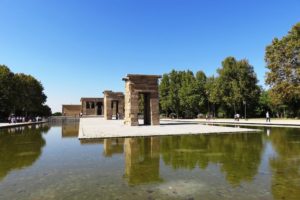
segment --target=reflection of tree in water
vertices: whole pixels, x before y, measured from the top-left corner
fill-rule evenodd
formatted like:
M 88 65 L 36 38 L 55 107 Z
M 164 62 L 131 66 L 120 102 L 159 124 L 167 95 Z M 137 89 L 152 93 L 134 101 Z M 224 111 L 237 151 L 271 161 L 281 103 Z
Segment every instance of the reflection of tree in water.
M 226 178 L 228 182 L 234 185 L 238 185 L 242 181 L 251 181 L 256 174 L 260 163 L 263 146 L 261 134 L 251 133 L 241 134 L 221 135 L 217 134 L 213 135 L 202 135 L 186 136 L 166 137 L 162 138 L 161 145 L 161 150 L 164 162 L 168 165 L 172 165 L 174 169 L 183 168 L 193 169 L 198 166 L 203 169 L 207 167 L 209 163 L 217 163 L 221 164 L 221 170 L 226 174 Z
M 299 199 L 300 195 L 300 137 L 298 129 L 291 129 L 275 128 L 271 130 L 270 138 L 272 142 L 273 148 L 277 151 L 277 156 L 270 159 L 270 165 L 273 173 L 272 180 L 272 192 L 275 199 Z
M 7 129 L 0 132 L 0 180 L 6 176 L 11 170 L 19 169 L 30 166 L 38 159 L 42 152 L 42 148 L 46 143 L 42 136 L 42 133 L 47 133 L 50 127 L 46 126 L 30 126 L 28 127 L 20 127 L 12 129 Z
M 124 143 L 125 157 L 125 173 L 124 177 L 127 179 L 129 184 L 132 185 L 161 181 L 159 173 L 159 166 L 160 154 L 159 156 L 160 143 L 159 138 L 153 137 L 148 137 L 146 138 L 126 138 Z

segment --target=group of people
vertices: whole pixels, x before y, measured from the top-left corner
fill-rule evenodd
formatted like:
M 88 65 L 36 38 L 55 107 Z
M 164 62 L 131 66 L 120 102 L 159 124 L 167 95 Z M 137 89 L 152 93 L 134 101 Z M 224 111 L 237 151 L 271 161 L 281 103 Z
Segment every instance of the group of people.
M 240 113 L 239 115 L 238 113 L 234 115 L 234 121 L 239 121 L 240 119 Z M 270 119 L 270 115 L 268 111 L 266 113 L 266 122 L 270 122 L 271 120 Z
M 26 122 L 26 118 L 24 117 L 19 116 L 21 117 L 18 116 L 9 116 L 8 118 L 8 122 L 11 123 L 17 123 Z
M 37 116 L 37 117 L 28 118 L 27 116 L 27 118 L 23 116 L 16 116 L 12 115 L 8 117 L 8 123 L 18 123 L 31 122 L 35 122 L 42 121 L 42 117 Z

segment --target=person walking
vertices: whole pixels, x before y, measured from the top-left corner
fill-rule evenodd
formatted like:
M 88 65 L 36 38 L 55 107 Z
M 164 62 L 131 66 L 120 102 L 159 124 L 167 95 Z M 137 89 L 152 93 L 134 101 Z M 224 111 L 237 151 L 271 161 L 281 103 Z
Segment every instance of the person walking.
M 266 113 L 266 122 L 270 122 L 270 116 L 268 110 Z

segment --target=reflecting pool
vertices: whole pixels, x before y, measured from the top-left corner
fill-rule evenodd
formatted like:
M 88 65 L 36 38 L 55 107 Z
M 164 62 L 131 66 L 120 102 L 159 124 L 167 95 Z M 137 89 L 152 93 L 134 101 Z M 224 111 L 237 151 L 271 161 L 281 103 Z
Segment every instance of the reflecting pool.
M 54 125 L 49 124 L 0 130 L 0 199 L 127 199 L 286 199 L 300 199 L 300 129 L 286 128 L 260 128 L 263 132 L 249 133 L 219 134 L 179 136 L 144 137 L 88 140 L 77 140 L 79 125 L 75 123 L 70 124 Z

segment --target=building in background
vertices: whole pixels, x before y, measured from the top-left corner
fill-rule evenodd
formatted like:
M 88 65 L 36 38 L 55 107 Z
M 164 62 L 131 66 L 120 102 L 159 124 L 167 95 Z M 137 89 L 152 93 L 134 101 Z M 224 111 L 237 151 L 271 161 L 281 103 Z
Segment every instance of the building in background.
M 81 112 L 81 105 L 62 105 L 62 115 L 64 116 L 75 117 L 79 117 Z
M 103 105 L 103 98 L 84 97 L 83 97 L 80 101 L 81 101 L 81 111 L 84 117 L 85 116 L 92 116 L 103 115 L 104 108 Z

